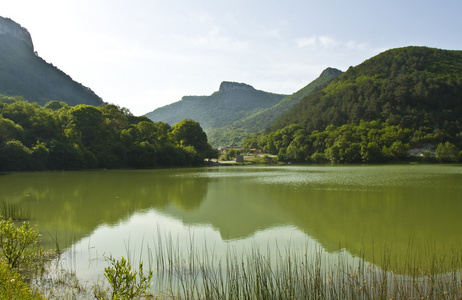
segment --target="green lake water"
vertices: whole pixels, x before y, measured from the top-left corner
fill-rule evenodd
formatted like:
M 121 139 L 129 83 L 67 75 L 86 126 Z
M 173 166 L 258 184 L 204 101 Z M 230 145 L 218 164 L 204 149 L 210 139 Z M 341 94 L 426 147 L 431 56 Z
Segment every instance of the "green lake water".
M 155 249 L 160 238 L 172 240 L 180 252 L 194 247 L 211 250 L 219 255 L 230 249 L 248 249 L 252 247 L 293 249 L 310 247 L 323 250 L 329 255 L 343 253 L 351 258 L 360 257 L 369 262 L 380 264 L 376 258 L 383 256 L 386 251 L 399 264 L 410 248 L 417 249 L 431 248 L 443 252 L 462 245 L 462 167 L 457 165 L 384 165 L 380 166 L 288 166 L 266 167 L 241 166 L 186 169 L 94 171 L 73 172 L 19 173 L 0 175 L 0 204 L 17 207 L 30 217 L 30 222 L 38 226 L 44 246 L 53 248 L 56 242 L 69 253 L 68 264 L 76 272 L 78 277 L 89 280 L 100 279 L 107 264 L 103 257 L 137 256 L 147 260 L 149 249 Z

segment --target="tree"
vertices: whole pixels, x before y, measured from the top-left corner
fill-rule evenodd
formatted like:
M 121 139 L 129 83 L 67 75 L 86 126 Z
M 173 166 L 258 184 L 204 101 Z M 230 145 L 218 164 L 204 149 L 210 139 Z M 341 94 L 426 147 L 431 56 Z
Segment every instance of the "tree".
M 208 147 L 206 151 L 205 152 L 205 158 L 207 158 L 210 163 L 211 158 L 212 159 L 218 159 L 220 154 L 220 151 L 218 149 L 214 148 L 210 145 L 208 143 Z
M 445 162 L 457 162 L 458 160 L 458 152 L 459 152 L 455 145 L 449 142 L 445 142 L 447 143 L 440 143 L 437 148 L 435 152 L 436 157 L 438 161 Z
M 32 151 L 24 145 L 18 140 L 10 140 L 2 146 L 0 144 L 0 170 L 5 171 L 21 171 L 30 170 L 31 166 L 32 155 Z
M 83 145 L 88 146 L 99 136 L 100 129 L 103 122 L 103 115 L 101 111 L 97 108 L 89 105 L 79 105 L 72 108 L 69 112 L 71 124 L 75 125 L 76 129 L 81 132 L 82 136 L 82 141 Z
M 370 143 L 365 143 L 361 146 L 361 150 L 360 151 L 361 157 L 364 162 L 377 162 L 381 160 L 382 154 L 379 145 L 375 142 L 368 142 Z
M 192 146 L 196 149 L 198 153 L 205 156 L 205 152 L 208 148 L 207 144 L 207 136 L 200 126 L 199 123 L 190 119 L 186 119 L 178 123 L 173 126 L 171 133 L 174 138 L 179 145 L 184 147 L 188 146 Z
M 59 141 L 57 140 L 53 140 L 49 151 L 48 162 L 48 168 L 54 170 L 74 170 L 83 169 L 86 163 L 88 163 L 88 155 L 86 161 L 84 161 L 84 156 L 81 150 L 77 146 L 77 145 Z
M 49 150 L 44 143 L 37 142 L 37 144 L 36 145 L 32 147 L 32 162 L 34 171 L 35 170 L 45 170 L 48 162 Z
M 143 122 L 139 122 L 136 126 L 137 132 L 137 142 L 147 142 L 156 147 L 158 142 L 157 137 L 158 137 L 157 132 L 157 128 L 153 122 L 141 121 Z
M 58 110 L 64 107 L 68 107 L 67 103 L 61 101 L 53 100 L 48 102 L 47 102 L 44 107 L 46 109 L 54 110 Z
M 225 157 L 226 160 L 231 160 L 237 157 L 240 153 L 240 151 L 235 149 L 231 149 L 227 151 Z
M 394 142 L 393 143 L 390 147 L 388 147 L 384 146 L 382 150 L 383 154 L 388 158 L 392 160 L 401 160 L 405 159 L 408 155 L 407 151 L 409 150 L 409 144 L 403 144 L 403 142 L 399 140 Z
M 22 137 L 23 133 L 23 129 L 20 125 L 16 124 L 11 120 L 3 118 L 0 114 L 0 144 L 7 141 L 11 139 L 19 139 Z

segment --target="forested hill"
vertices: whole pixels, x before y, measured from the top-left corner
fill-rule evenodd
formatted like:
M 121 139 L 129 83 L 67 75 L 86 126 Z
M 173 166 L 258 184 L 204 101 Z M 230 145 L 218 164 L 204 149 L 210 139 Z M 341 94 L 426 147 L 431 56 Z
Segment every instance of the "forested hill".
M 277 154 L 279 160 L 296 162 L 369 163 L 391 162 L 407 160 L 414 160 L 450 162 L 462 162 L 462 51 L 453 51 L 419 47 L 407 47 L 386 51 L 355 67 L 351 67 L 325 87 L 310 94 L 276 120 L 265 134 L 257 134 L 246 137 L 243 143 L 244 148 L 259 148 L 266 152 Z
M 370 120 L 386 121 L 391 125 L 398 125 L 415 130 L 444 129 L 450 132 L 459 132 L 462 124 L 462 51 L 453 51 L 422 47 L 406 47 L 386 51 L 355 67 L 351 67 L 344 73 L 323 89 L 311 94 L 303 99 L 272 124 L 271 128 L 272 132 L 294 123 L 302 126 L 306 131 L 323 130 L 329 125 L 340 125 L 350 123 L 357 123 L 361 120 L 372 121 Z
M 85 104 L 97 106 L 103 104 L 103 100 L 90 89 L 77 82 L 53 65 L 48 63 L 38 56 L 34 49 L 31 37 L 28 31 L 10 19 L 0 17 L 0 94 L 11 96 L 20 96 L 30 102 L 36 102 L 43 106 L 46 103 L 52 100 L 62 101 L 70 105 Z
M 159 108 L 144 115 L 154 121 L 160 121 L 172 124 L 176 123 L 184 119 L 192 119 L 200 124 L 204 130 L 214 127 L 222 127 L 231 124 L 236 121 L 273 106 L 280 102 L 284 95 L 270 93 L 258 90 L 249 85 L 243 83 L 229 82 L 222 82 L 218 91 L 209 96 L 189 96 L 183 97 L 181 101 Z
M 285 97 L 277 104 L 264 110 L 259 111 L 252 115 L 236 121 L 232 124 L 224 127 L 214 128 L 207 129 L 207 133 L 209 138 L 209 142 L 216 146 L 236 143 L 240 143 L 242 139 L 252 133 L 263 132 L 280 116 L 291 107 L 296 104 L 302 99 L 314 91 L 321 88 L 333 79 L 342 74 L 342 71 L 334 68 L 326 68 L 320 75 L 320 76 L 298 91 Z

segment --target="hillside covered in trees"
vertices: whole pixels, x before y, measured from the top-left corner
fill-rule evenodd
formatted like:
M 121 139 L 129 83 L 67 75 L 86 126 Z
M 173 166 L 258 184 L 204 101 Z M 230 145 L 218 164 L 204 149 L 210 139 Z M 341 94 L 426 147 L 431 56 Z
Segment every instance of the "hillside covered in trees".
M 43 106 L 48 102 L 53 100 L 57 100 L 65 102 L 70 105 L 86 104 L 96 106 L 103 104 L 103 100 L 90 89 L 75 81 L 69 76 L 51 64 L 40 58 L 34 50 L 32 40 L 28 31 L 10 19 L 0 17 L 0 94 L 11 96 L 20 96 L 25 100 L 31 102 L 36 102 Z
M 157 109 L 144 115 L 154 121 L 161 121 L 171 124 L 171 125 L 184 119 L 192 119 L 200 123 L 202 128 L 207 132 L 212 128 L 217 128 L 230 125 L 237 121 L 245 118 L 278 104 L 286 95 L 275 94 L 258 90 L 251 86 L 243 83 L 229 82 L 222 82 L 218 91 L 209 96 L 184 96 L 182 100 Z
M 280 102 L 273 106 L 263 110 L 261 110 L 247 117 L 237 120 L 231 124 L 223 127 L 216 127 L 208 129 L 207 133 L 210 143 L 214 145 L 225 145 L 233 143 L 240 143 L 243 138 L 251 134 L 259 132 L 263 132 L 280 116 L 291 107 L 298 103 L 302 99 L 314 91 L 324 86 L 333 79 L 342 74 L 342 71 L 332 68 L 326 68 L 320 75 L 320 76 L 298 91 L 283 98 Z
M 456 161 L 461 159 L 459 151 L 462 147 L 462 51 L 452 51 L 421 47 L 407 47 L 385 51 L 355 67 L 351 67 L 344 73 L 322 89 L 312 93 L 291 108 L 270 126 L 269 134 L 249 136 L 246 140 L 246 147 L 260 147 L 273 154 L 278 154 L 281 159 L 294 161 L 371 162 L 393 161 L 405 159 L 409 154 L 407 150 L 417 148 L 426 149 L 423 154 L 430 160 L 434 158 L 444 161 Z
M 151 168 L 159 166 L 186 166 L 203 164 L 205 157 L 216 157 L 216 153 L 207 142 L 207 137 L 197 122 L 190 120 L 184 120 L 172 126 L 162 122 L 153 122 L 147 118 L 133 116 L 128 110 L 112 105 L 104 105 L 97 107 L 86 105 L 68 106 L 65 102 L 52 101 L 41 107 L 36 103 L 30 103 L 10 97 L 0 96 L 0 171 L 49 170 L 72 170 L 102 168 Z

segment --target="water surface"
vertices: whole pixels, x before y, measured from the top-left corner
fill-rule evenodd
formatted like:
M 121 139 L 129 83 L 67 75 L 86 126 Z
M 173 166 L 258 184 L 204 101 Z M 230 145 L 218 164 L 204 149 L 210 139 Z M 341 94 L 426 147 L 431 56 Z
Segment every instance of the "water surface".
M 92 279 L 102 274 L 105 256 L 138 256 L 147 259 L 147 248 L 154 249 L 160 238 L 172 240 L 185 251 L 193 245 L 222 253 L 231 247 L 239 249 L 255 246 L 274 249 L 283 247 L 323 249 L 329 254 L 346 253 L 352 257 L 361 257 L 380 266 L 376 258 L 389 251 L 397 264 L 405 258 L 410 248 L 436 247 L 441 251 L 449 251 L 452 245 L 462 246 L 462 167 L 455 165 L 388 165 L 384 166 L 324 166 L 232 167 L 135 171 L 129 170 L 107 171 L 29 173 L 4 174 L 0 176 L 0 202 L 17 205 L 28 212 L 31 222 L 39 227 L 44 245 L 51 248 L 57 243 L 72 254 L 71 264 L 81 278 Z

